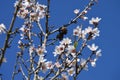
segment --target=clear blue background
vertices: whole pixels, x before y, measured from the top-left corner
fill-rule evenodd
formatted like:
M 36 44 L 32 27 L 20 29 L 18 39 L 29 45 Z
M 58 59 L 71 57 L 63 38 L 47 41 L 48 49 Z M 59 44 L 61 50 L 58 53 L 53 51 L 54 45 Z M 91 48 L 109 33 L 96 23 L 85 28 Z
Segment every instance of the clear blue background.
M 102 50 L 102 55 L 97 62 L 97 64 L 96 68 L 93 68 L 89 67 L 89 71 L 81 71 L 83 72 L 79 75 L 79 79 L 77 80 L 120 80 L 120 50 L 119 44 L 120 46 L 120 19 L 120 0 L 99 0 L 99 2 L 97 5 L 93 6 L 92 10 L 88 13 L 88 17 L 97 17 L 97 16 L 102 18 L 102 20 L 99 25 L 101 33 L 99 39 L 98 37 L 95 43 L 100 46 L 100 47 Z M 50 22 L 52 25 L 59 26 L 65 23 L 66 23 L 76 15 L 73 14 L 73 10 L 77 8 L 82 10 L 84 7 L 86 2 L 90 1 L 88 0 L 51 0 L 51 22 Z M 7 62 L 8 63 L 4 63 L 0 69 L 0 73 L 3 73 L 3 79 L 5 80 L 9 80 L 11 79 L 11 75 L 13 70 L 13 65 L 14 67 L 16 53 L 13 51 L 17 51 L 15 49 L 16 45 L 17 41 L 14 41 L 13 47 L 8 50 L 6 54 Z M 11 19 L 13 14 L 14 9 L 13 5 L 15 1 L 16 0 L 1 0 L 0 3 L 0 23 L 4 23 L 7 27 L 8 28 L 10 24 Z M 4 46 L 3 45 L 4 36 L 1 36 L 0 34 L 0 47 Z M 19 26 L 23 24 L 22 23 L 19 18 L 15 24 L 15 26 Z M 46 0 L 38 0 L 42 3 L 45 3 Z

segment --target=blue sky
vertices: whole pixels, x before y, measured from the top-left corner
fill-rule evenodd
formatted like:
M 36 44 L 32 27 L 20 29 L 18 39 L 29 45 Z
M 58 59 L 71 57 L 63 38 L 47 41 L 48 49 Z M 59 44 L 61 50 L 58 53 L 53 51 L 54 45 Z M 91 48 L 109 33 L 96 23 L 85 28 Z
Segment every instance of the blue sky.
M 82 71 L 82 72 L 79 76 L 79 80 L 120 80 L 119 73 L 120 75 L 120 60 L 119 56 L 120 56 L 119 50 L 120 40 L 119 33 L 120 35 L 120 26 L 119 28 L 120 22 L 120 9 L 119 11 L 120 4 L 120 0 L 99 0 L 99 2 L 97 5 L 93 6 L 92 10 L 89 12 L 87 16 L 91 18 L 92 16 L 95 17 L 101 17 L 102 19 L 99 25 L 100 29 L 100 37 L 96 39 L 95 43 L 102 49 L 102 55 L 97 62 L 97 66 L 94 68 L 89 67 L 89 71 Z M 73 15 L 73 10 L 77 8 L 82 10 L 84 8 L 83 6 L 85 5 L 85 1 L 88 2 L 88 0 L 51 0 L 52 4 L 51 5 L 51 19 L 50 23 L 51 25 L 60 26 L 65 23 L 66 23 L 76 15 Z M 7 27 L 7 29 L 9 25 L 12 17 L 13 11 L 14 11 L 13 4 L 16 1 L 14 0 L 1 0 L 0 3 L 0 23 L 4 23 Z M 14 43 L 12 48 L 8 51 L 7 52 L 6 56 L 7 60 L 7 63 L 3 64 L 3 65 L 0 69 L 0 73 L 3 73 L 4 79 L 5 80 L 10 80 L 11 74 L 11 73 L 13 70 L 13 66 L 15 62 L 15 59 L 16 53 L 13 52 L 15 51 L 14 49 L 18 46 L 14 46 L 17 42 L 12 42 Z M 17 19 L 15 26 L 18 26 L 22 24 L 23 23 L 19 20 L 21 19 Z M 3 43 L 3 36 L 0 35 L 0 47 L 2 47 Z M 42 3 L 44 3 L 44 0 L 38 0 Z

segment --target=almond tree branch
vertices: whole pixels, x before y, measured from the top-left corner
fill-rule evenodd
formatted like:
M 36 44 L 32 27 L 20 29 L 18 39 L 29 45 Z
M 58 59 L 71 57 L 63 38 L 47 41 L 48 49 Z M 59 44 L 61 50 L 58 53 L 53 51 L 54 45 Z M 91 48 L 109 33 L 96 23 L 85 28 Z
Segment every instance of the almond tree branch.
M 17 13 L 19 9 L 19 6 L 22 1 L 23 0 L 19 0 L 19 2 L 15 9 L 13 17 L 8 31 L 6 37 L 4 45 L 2 51 L 0 61 L 0 68 L 2 64 L 2 60 L 3 61 L 6 51 L 6 49 L 7 49 L 9 45 L 8 45 L 10 38 L 10 33 L 11 33 L 16 19 Z
M 49 33 L 50 34 L 52 34 L 58 31 L 60 31 L 58 30 L 64 26 L 65 27 L 71 26 L 69 25 L 74 24 L 78 21 L 77 20 L 81 18 L 81 16 L 85 15 L 84 12 L 89 10 L 90 6 L 91 8 L 93 4 L 94 4 L 95 0 L 90 0 L 90 2 L 89 3 L 81 13 L 69 22 L 68 23 L 61 26 L 61 27 L 54 30 Z

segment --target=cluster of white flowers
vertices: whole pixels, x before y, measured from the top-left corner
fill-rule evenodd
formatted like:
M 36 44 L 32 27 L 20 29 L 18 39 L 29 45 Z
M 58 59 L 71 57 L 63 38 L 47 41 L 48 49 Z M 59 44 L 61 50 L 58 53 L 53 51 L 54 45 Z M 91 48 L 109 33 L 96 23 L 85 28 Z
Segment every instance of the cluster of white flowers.
M 83 29 L 79 26 L 77 26 L 73 31 L 73 35 L 83 39 L 85 39 L 86 34 L 84 30 L 81 30 Z
M 38 46 L 38 48 L 34 47 L 35 46 L 30 46 L 29 51 L 30 56 L 32 53 L 36 52 L 38 56 L 44 56 L 44 53 L 47 53 L 46 49 L 42 47 Z
M 100 32 L 98 28 L 95 28 L 91 29 L 93 28 L 89 26 L 88 28 L 85 28 L 85 30 L 82 30 L 82 28 L 78 26 L 77 27 L 77 28 L 73 30 L 73 34 L 74 36 L 78 36 L 79 38 L 86 39 L 87 34 L 90 35 L 91 39 L 95 39 L 98 35 L 99 37 L 99 32 Z
M 30 58 L 33 53 L 37 53 L 37 54 L 39 57 L 38 66 L 42 65 L 41 66 L 40 69 L 44 72 L 45 72 L 49 69 L 52 69 L 54 67 L 52 61 L 46 61 L 48 60 L 44 58 L 44 53 L 46 53 L 46 50 L 43 48 L 39 46 L 38 47 L 38 48 L 33 47 L 35 46 L 30 46 L 29 51 Z
M 40 65 L 40 69 L 45 73 L 48 69 L 53 69 L 54 65 L 53 65 L 52 61 L 46 61 L 48 60 L 43 57 L 45 56 L 40 56 L 38 64 L 39 67 Z
M 94 54 L 97 56 L 92 60 L 90 60 L 91 64 L 91 66 L 95 67 L 96 65 L 96 61 L 98 60 L 98 56 L 99 58 L 102 54 L 101 53 L 101 49 L 98 49 L 98 46 L 95 46 L 94 42 L 91 46 L 89 45 L 87 46 L 93 53 Z
M 66 59 L 66 62 L 69 67 L 72 67 L 67 70 L 68 75 L 73 76 L 75 74 L 75 70 L 74 67 L 75 67 L 76 60 L 73 60 L 76 57 L 76 54 L 77 52 L 76 52 L 76 48 L 71 43 L 72 43 L 71 39 L 68 38 L 65 38 L 61 41 L 59 46 L 56 46 L 56 48 L 55 48 L 55 52 L 53 52 L 54 56 L 57 56 L 57 55 L 63 55 L 67 57 Z M 62 67 L 63 64 L 60 63 L 60 62 L 56 62 L 55 65 L 58 68 Z M 76 61 L 79 62 L 79 59 Z M 72 57 L 70 58 L 70 57 Z M 69 58 L 68 58 L 69 57 Z M 73 60 L 73 61 L 72 60 Z
M 44 18 L 46 10 L 46 6 L 44 5 L 42 5 L 38 3 L 35 4 L 33 1 L 26 0 L 22 0 L 21 4 L 19 6 L 20 8 L 17 14 L 17 16 L 23 19 L 28 19 L 32 21 L 39 21 L 40 19 Z M 15 8 L 18 4 L 18 0 L 15 4 Z
M 6 28 L 4 24 L 0 24 L 0 34 L 3 33 L 7 32 L 6 31 Z
M 76 50 L 74 46 L 70 44 L 73 43 L 70 41 L 72 40 L 68 38 L 64 38 L 60 43 L 59 47 L 58 45 L 57 47 L 56 45 L 55 52 L 53 52 L 54 56 L 60 55 L 61 54 L 65 54 L 67 56 L 70 54 L 74 56 L 75 56 Z M 66 51 L 67 51 L 67 53 L 63 53 Z

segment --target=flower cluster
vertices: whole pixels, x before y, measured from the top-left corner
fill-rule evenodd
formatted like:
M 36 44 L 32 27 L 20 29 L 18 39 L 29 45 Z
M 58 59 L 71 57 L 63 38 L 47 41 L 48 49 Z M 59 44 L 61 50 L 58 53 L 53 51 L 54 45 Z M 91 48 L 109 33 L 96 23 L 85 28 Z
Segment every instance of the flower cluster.
M 33 22 L 34 21 L 38 21 L 43 18 L 44 18 L 46 10 L 46 6 L 44 5 L 42 5 L 38 3 L 36 3 L 32 1 L 26 0 L 22 0 L 21 4 L 19 6 L 20 8 L 17 14 L 17 16 L 23 19 L 28 19 Z M 18 0 L 15 4 L 15 8 L 18 4 Z
M 38 46 L 38 48 L 33 47 L 35 46 L 30 46 L 29 51 L 30 54 L 35 53 L 33 52 L 37 53 L 38 56 L 44 56 L 44 52 L 45 54 L 47 52 L 45 48 L 40 46 Z
M 102 54 L 101 53 L 101 49 L 98 49 L 98 46 L 95 46 L 94 42 L 91 46 L 89 45 L 87 46 L 93 53 L 94 54 L 97 56 L 92 60 L 90 60 L 91 64 L 91 66 L 95 67 L 96 65 L 96 61 L 98 60 L 98 56 L 99 58 Z
M 29 54 L 31 58 L 33 53 L 34 54 L 35 53 L 36 55 L 36 52 L 39 57 L 38 64 L 38 65 L 43 72 L 45 73 L 48 69 L 52 69 L 53 68 L 53 64 L 52 61 L 46 61 L 48 60 L 44 58 L 44 54 L 45 56 L 44 52 L 45 54 L 46 52 L 45 48 L 38 46 L 38 48 L 33 47 L 35 46 L 30 46 L 29 50 Z
M 95 39 L 96 37 L 99 36 L 99 33 L 100 32 L 99 29 L 97 27 L 93 28 L 89 26 L 83 30 L 82 30 L 82 26 L 78 26 L 73 30 L 73 35 L 83 39 L 85 40 L 87 38 L 87 40 L 90 40 L 90 39 Z M 102 19 L 97 17 L 97 18 L 92 18 L 92 21 L 90 20 L 89 22 L 94 22 L 98 24 L 98 23 Z M 93 19 L 95 19 L 94 21 Z M 97 19 L 97 20 L 96 20 Z M 91 24 L 91 23 L 90 23 Z
M 74 46 L 70 44 L 72 43 L 71 39 L 67 38 L 64 38 L 60 43 L 59 47 L 58 45 L 57 47 L 56 45 L 55 52 L 53 52 L 54 56 L 61 55 L 61 54 L 65 54 L 67 56 L 70 54 L 74 56 L 75 56 L 76 50 Z
M 81 27 L 77 26 L 77 28 L 73 30 L 73 35 L 83 39 L 85 40 L 88 34 L 88 38 L 86 39 L 95 39 L 98 35 L 99 37 L 99 32 L 100 32 L 98 28 L 95 28 L 91 29 L 93 28 L 89 26 L 87 29 L 86 27 L 83 31 Z
M 53 61 L 46 61 L 48 60 L 43 57 L 45 56 L 40 56 L 39 60 L 38 65 L 43 72 L 45 73 L 48 69 L 52 69 L 54 66 L 52 62 Z
M 65 62 L 69 67 L 70 67 L 72 68 L 68 68 L 67 71 L 68 75 L 73 76 L 73 75 L 75 72 L 74 65 L 75 67 L 76 60 L 74 60 L 72 59 L 76 57 L 76 52 L 77 54 L 76 49 L 74 46 L 73 44 L 72 46 L 72 42 L 71 39 L 67 38 L 64 38 L 60 43 L 60 44 L 61 45 L 57 46 L 56 45 L 55 52 L 53 52 L 54 56 L 65 56 L 66 57 Z M 56 62 L 55 65 L 58 69 L 59 68 L 63 66 L 64 65 L 59 62 Z M 76 61 L 79 62 L 79 59 Z M 64 59 L 64 58 L 63 57 L 63 59 Z M 72 60 L 73 60 L 73 61 L 72 62 Z

